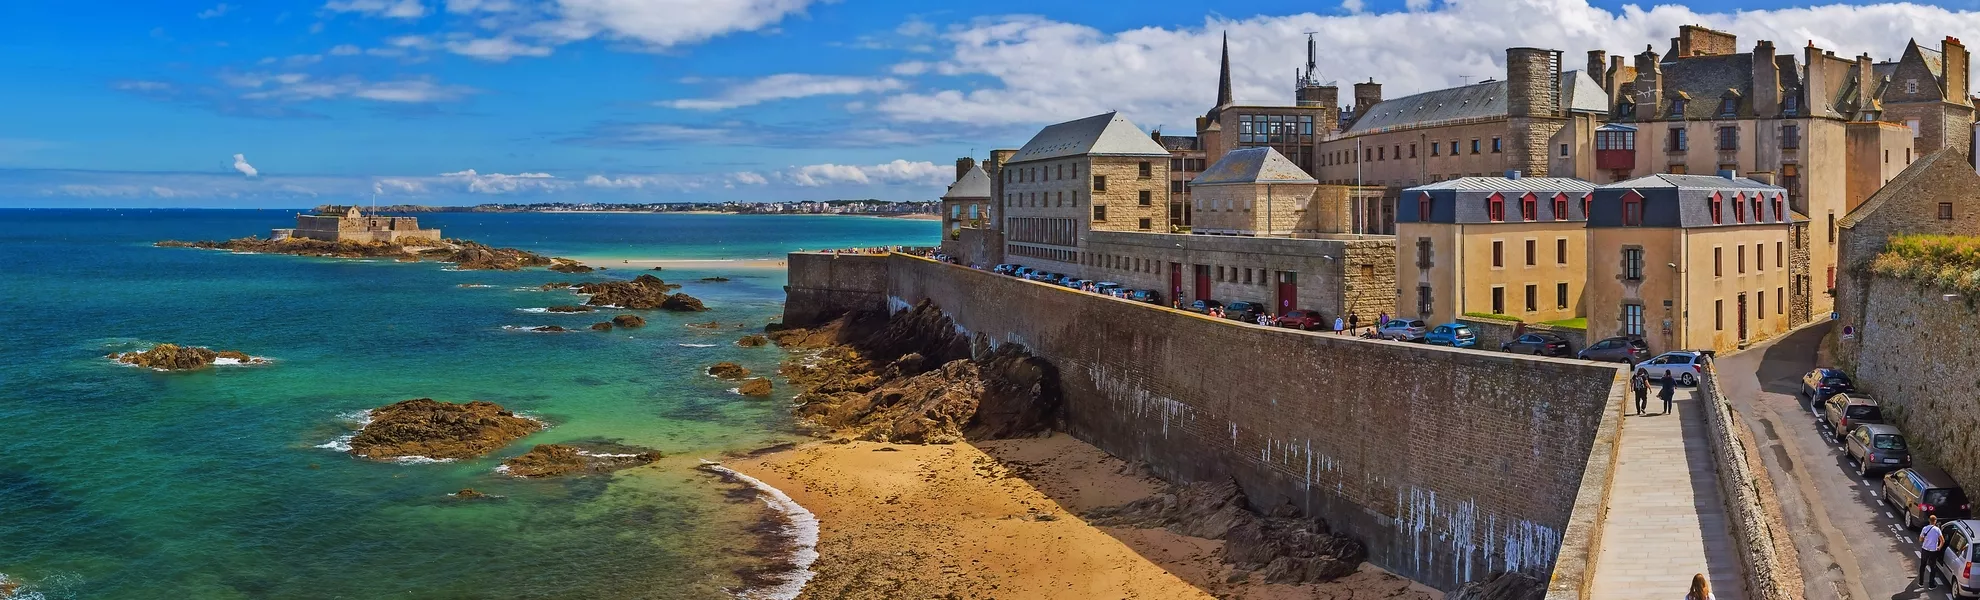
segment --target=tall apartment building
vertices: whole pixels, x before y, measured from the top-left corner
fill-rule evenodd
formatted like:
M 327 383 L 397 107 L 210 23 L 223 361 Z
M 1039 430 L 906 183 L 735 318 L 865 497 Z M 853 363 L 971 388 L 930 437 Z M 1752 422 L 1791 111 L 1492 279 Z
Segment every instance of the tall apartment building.
M 1596 186 L 1580 179 L 1510 176 L 1506 177 L 1465 177 L 1410 188 L 1404 191 L 1397 231 L 1397 264 L 1398 302 L 1393 314 L 1414 316 L 1441 324 L 1467 313 L 1492 313 L 1536 323 L 1583 316 L 1583 289 L 1589 282 L 1587 257 L 1587 214 Z
M 1050 271 L 1079 273 L 1087 231 L 1166 231 L 1168 208 L 1169 152 L 1126 119 L 1112 112 L 1045 127 L 1000 165 L 999 207 L 1007 259 Z
M 1191 194 L 1190 181 L 1207 167 L 1206 154 L 1202 148 L 1199 137 L 1163 135 L 1160 130 L 1151 133 L 1151 138 L 1170 152 L 1169 184 L 1169 215 L 1168 220 L 1170 231 L 1186 231 L 1192 224 L 1192 215 L 1188 208 Z

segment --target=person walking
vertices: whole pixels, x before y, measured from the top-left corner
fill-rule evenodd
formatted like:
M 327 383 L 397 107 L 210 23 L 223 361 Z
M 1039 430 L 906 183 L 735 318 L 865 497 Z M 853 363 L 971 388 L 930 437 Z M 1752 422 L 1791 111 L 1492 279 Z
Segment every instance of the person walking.
M 1348 318 L 1348 330 L 1351 332 L 1358 332 L 1358 315 L 1354 314 L 1350 314 Z
M 1257 318 L 1257 324 L 1263 326 L 1269 326 L 1272 320 L 1269 315 L 1261 313 Z
M 1938 525 L 1938 517 L 1930 516 L 1921 531 L 1919 537 L 1920 556 L 1918 562 L 1917 585 L 1922 590 L 1929 590 L 1936 587 L 1937 580 L 1936 561 L 1944 545 L 1943 532 Z
M 1337 335 L 1342 334 L 1344 329 L 1344 321 L 1338 316 L 1334 321 L 1333 328 L 1333 332 Z
M 1389 320 L 1389 316 L 1387 315 L 1386 311 L 1381 311 L 1378 316 L 1378 329 L 1381 327 L 1386 326 L 1386 324 Z
M 1663 412 L 1659 414 L 1669 414 L 1673 411 L 1675 388 L 1675 379 L 1667 372 L 1660 378 L 1660 385 L 1659 396 L 1663 402 Z
M 1647 401 L 1649 383 L 1647 374 L 1643 372 L 1637 372 L 1631 379 L 1631 383 L 1632 389 L 1635 395 L 1635 416 L 1642 416 L 1645 410 Z
M 1694 575 L 1689 591 L 1686 596 L 1686 600 L 1715 600 L 1710 588 L 1710 585 L 1703 573 Z

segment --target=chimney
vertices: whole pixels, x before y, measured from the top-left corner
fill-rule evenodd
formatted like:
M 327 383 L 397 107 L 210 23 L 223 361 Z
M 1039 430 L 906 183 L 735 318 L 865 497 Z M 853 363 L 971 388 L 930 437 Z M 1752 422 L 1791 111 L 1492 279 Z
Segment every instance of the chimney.
M 1522 172 L 1518 170 L 1507 170 L 1504 175 L 1506 179 L 1517 180 L 1522 177 Z
M 1719 177 L 1729 180 L 1738 180 L 1738 174 L 1736 170 L 1726 169 L 1722 169 L 1717 172 Z
M 1875 109 L 1877 102 L 1877 94 L 1879 90 L 1881 80 L 1874 74 L 1874 61 L 1867 52 L 1859 55 L 1855 62 L 1856 77 L 1858 82 L 1857 99 L 1857 107 L 1859 111 Z
M 1611 103 L 1617 103 L 1623 99 L 1618 97 L 1622 84 L 1627 83 L 1620 80 L 1624 65 L 1625 57 L 1618 55 L 1609 57 L 1609 68 L 1603 75 L 1604 90 L 1610 98 Z
M 1833 99 L 1828 97 L 1828 65 L 1824 57 L 1831 55 L 1815 45 L 1811 41 L 1804 51 L 1804 66 L 1805 78 L 1802 86 L 1801 95 L 1804 105 L 1799 115 L 1814 116 L 1826 116 L 1833 107 Z
M 1947 36 L 1942 42 L 1942 49 L 1944 64 L 1946 101 L 1957 104 L 1970 105 L 1972 97 L 1969 76 L 1969 54 L 1959 39 Z
M 1589 50 L 1587 54 L 1587 60 L 1585 71 L 1590 78 L 1597 82 L 1599 87 L 1607 89 L 1606 69 L 1608 64 L 1606 51 L 1600 50 Z
M 1637 77 L 1635 84 L 1635 97 L 1631 99 L 1636 103 L 1636 120 L 1641 121 L 1652 121 L 1657 119 L 1662 99 L 1662 80 L 1658 57 L 1652 48 L 1646 45 L 1646 51 L 1636 56 Z
M 1506 50 L 1508 88 L 1507 97 L 1508 115 L 1515 117 L 1550 117 L 1558 115 L 1560 107 L 1560 55 L 1558 51 L 1534 48 L 1510 48 Z
M 1777 116 L 1781 102 L 1781 89 L 1775 48 L 1771 41 L 1758 41 L 1752 55 L 1753 87 L 1752 105 L 1757 118 L 1772 118 Z
M 1696 25 L 1681 26 L 1679 38 L 1674 38 L 1674 44 L 1677 48 L 1677 59 L 1696 56 L 1711 56 L 1730 55 L 1736 53 L 1736 37 L 1730 33 L 1720 32 Z
M 959 181 L 977 164 L 973 157 L 964 157 L 956 160 L 955 166 L 956 168 L 956 180 Z
M 1757 171 L 1755 172 L 1749 172 L 1746 176 L 1747 178 L 1766 185 L 1775 185 L 1776 178 L 1774 173 L 1769 171 Z
M 1355 110 L 1357 117 L 1367 114 L 1367 110 L 1382 101 L 1381 84 L 1376 83 L 1371 77 L 1368 82 L 1354 84 Z

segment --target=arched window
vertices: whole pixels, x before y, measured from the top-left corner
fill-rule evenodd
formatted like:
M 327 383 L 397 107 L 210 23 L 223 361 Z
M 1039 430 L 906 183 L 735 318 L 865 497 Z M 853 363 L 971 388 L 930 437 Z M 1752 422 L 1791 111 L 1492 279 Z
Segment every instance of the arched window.
M 1717 225 L 1723 223 L 1723 211 L 1722 200 L 1720 194 L 1715 192 L 1711 196 L 1707 198 L 1708 210 L 1712 224 Z
M 1496 222 L 1502 222 L 1505 220 L 1504 203 L 1503 195 L 1499 193 L 1495 193 L 1487 198 L 1486 203 L 1487 215 L 1489 221 Z
M 1553 206 L 1553 214 L 1554 220 L 1559 221 L 1570 220 L 1572 217 L 1569 213 L 1568 195 L 1562 191 L 1554 197 Z
M 1533 222 L 1538 221 L 1537 204 L 1537 198 L 1534 193 L 1530 192 L 1521 197 L 1521 212 L 1522 220 L 1526 222 Z
M 1622 198 L 1622 210 L 1621 221 L 1623 226 L 1642 226 L 1644 218 L 1643 196 L 1635 190 L 1629 190 Z
M 1427 192 L 1423 192 L 1420 196 L 1419 201 L 1419 222 L 1430 222 L 1432 214 L 1433 200 L 1431 194 Z

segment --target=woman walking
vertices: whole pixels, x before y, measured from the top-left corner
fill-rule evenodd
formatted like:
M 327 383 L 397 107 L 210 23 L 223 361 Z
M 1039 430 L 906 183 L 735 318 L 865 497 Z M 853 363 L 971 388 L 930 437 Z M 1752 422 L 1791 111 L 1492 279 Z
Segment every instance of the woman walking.
M 1670 414 L 1673 409 L 1675 386 L 1675 380 L 1667 371 L 1660 380 L 1660 385 L 1659 396 L 1663 402 L 1663 412 L 1659 414 Z
M 1689 592 L 1686 597 L 1686 600 L 1715 600 L 1712 594 L 1709 583 L 1703 574 L 1695 574 L 1692 580 Z

